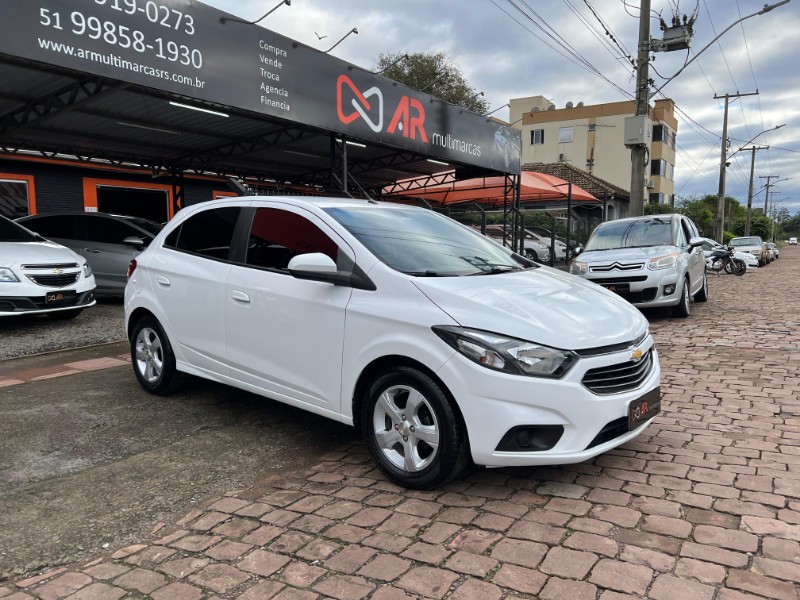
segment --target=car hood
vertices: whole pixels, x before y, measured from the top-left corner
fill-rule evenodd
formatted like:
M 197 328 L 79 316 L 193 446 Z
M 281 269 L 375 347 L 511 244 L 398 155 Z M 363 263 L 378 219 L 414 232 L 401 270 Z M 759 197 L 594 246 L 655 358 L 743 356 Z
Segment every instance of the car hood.
M 599 347 L 633 341 L 647 331 L 648 323 L 642 314 L 625 300 L 593 283 L 554 269 L 542 267 L 530 271 L 478 276 L 438 278 L 415 278 L 414 283 L 427 297 L 462 326 L 494 332 L 558 348 L 575 350 Z
M 668 254 L 677 250 L 676 246 L 668 245 L 637 247 L 604 250 L 585 251 L 577 257 L 578 261 L 593 263 L 607 263 L 617 261 L 629 262 L 640 261 L 645 261 L 650 259 Z
M 23 264 L 42 264 L 63 263 L 67 261 L 73 261 L 81 266 L 86 261 L 65 246 L 48 241 L 39 242 L 0 242 L 0 266 L 13 267 Z

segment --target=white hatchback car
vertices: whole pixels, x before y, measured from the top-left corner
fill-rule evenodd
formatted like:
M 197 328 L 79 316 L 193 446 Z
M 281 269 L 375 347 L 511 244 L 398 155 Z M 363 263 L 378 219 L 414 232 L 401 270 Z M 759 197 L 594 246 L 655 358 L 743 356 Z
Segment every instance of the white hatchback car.
M 90 268 L 85 259 L 65 247 L 47 240 L 35 233 L 0 215 L 0 317 L 39 314 L 45 314 L 50 318 L 64 320 L 74 318 L 84 309 L 95 305 L 93 294 L 95 281 Z
M 660 366 L 647 320 L 623 299 L 591 283 L 534 263 L 451 219 L 422 208 L 354 200 L 275 197 L 248 197 L 201 203 L 181 210 L 144 252 L 131 263 L 125 295 L 125 320 L 135 375 L 144 389 L 158 395 L 175 390 L 184 372 L 231 385 L 361 428 L 379 469 L 398 484 L 420 488 L 434 486 L 458 475 L 471 460 L 490 467 L 581 462 L 636 437 L 660 410 Z

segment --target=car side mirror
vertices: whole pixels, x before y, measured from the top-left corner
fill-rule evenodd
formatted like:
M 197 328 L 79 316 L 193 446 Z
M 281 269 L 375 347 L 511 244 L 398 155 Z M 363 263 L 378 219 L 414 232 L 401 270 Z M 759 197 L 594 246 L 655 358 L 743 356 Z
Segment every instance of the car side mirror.
M 689 240 L 689 245 L 692 249 L 693 248 L 699 247 L 703 245 L 703 239 L 698 237 L 694 237 Z
M 308 253 L 294 256 L 289 262 L 288 269 L 292 275 L 302 278 L 301 276 L 305 274 L 312 275 L 330 275 L 338 272 L 338 269 L 334 261 L 328 256 L 322 253 Z
M 576 246 L 575 246 L 572 251 L 572 256 L 576 256 L 582 252 L 583 252 L 583 248 L 580 244 Z
M 142 238 L 135 236 L 129 236 L 123 239 L 123 244 L 129 245 L 134 247 L 141 250 L 144 246 L 144 241 Z
M 294 256 L 289 262 L 287 267 L 291 275 L 295 278 L 322 282 L 340 286 L 347 286 L 359 289 L 374 291 L 377 287 L 356 264 L 347 258 L 342 259 L 346 266 L 341 270 L 330 257 L 322 253 L 307 253 Z

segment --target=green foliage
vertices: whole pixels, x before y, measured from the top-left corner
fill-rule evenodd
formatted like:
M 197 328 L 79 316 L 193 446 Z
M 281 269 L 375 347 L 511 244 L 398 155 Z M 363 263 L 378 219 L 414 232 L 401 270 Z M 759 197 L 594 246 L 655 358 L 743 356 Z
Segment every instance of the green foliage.
M 760 213 L 753 212 L 751 216 L 751 222 L 750 235 L 760 236 L 764 240 L 771 240 L 772 236 L 772 231 L 773 225 L 771 219 Z M 743 236 L 744 234 L 746 223 L 746 218 L 740 220 L 735 223 L 733 230 L 736 236 Z
M 644 206 L 644 215 L 661 214 L 671 214 L 677 212 L 675 208 L 667 204 L 657 203 L 646 203 Z
M 432 53 L 417 52 L 409 55 L 401 61 L 402 53 L 381 53 L 374 63 L 374 70 L 383 71 L 383 75 L 419 91 L 423 91 L 451 103 L 465 108 L 480 115 L 489 111 L 489 102 L 469 85 L 463 75 L 459 66 L 444 52 Z

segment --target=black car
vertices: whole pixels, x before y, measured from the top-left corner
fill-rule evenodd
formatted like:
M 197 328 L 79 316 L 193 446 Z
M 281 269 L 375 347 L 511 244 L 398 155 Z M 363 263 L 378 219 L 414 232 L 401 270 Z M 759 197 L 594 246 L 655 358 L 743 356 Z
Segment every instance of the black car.
M 17 218 L 16 221 L 45 238 L 68 247 L 78 254 L 86 258 L 94 273 L 97 285 L 95 295 L 122 296 L 127 280 L 127 270 L 131 260 L 147 247 L 163 226 L 155 222 L 138 217 L 94 212 L 66 212 L 64 213 L 48 213 Z

